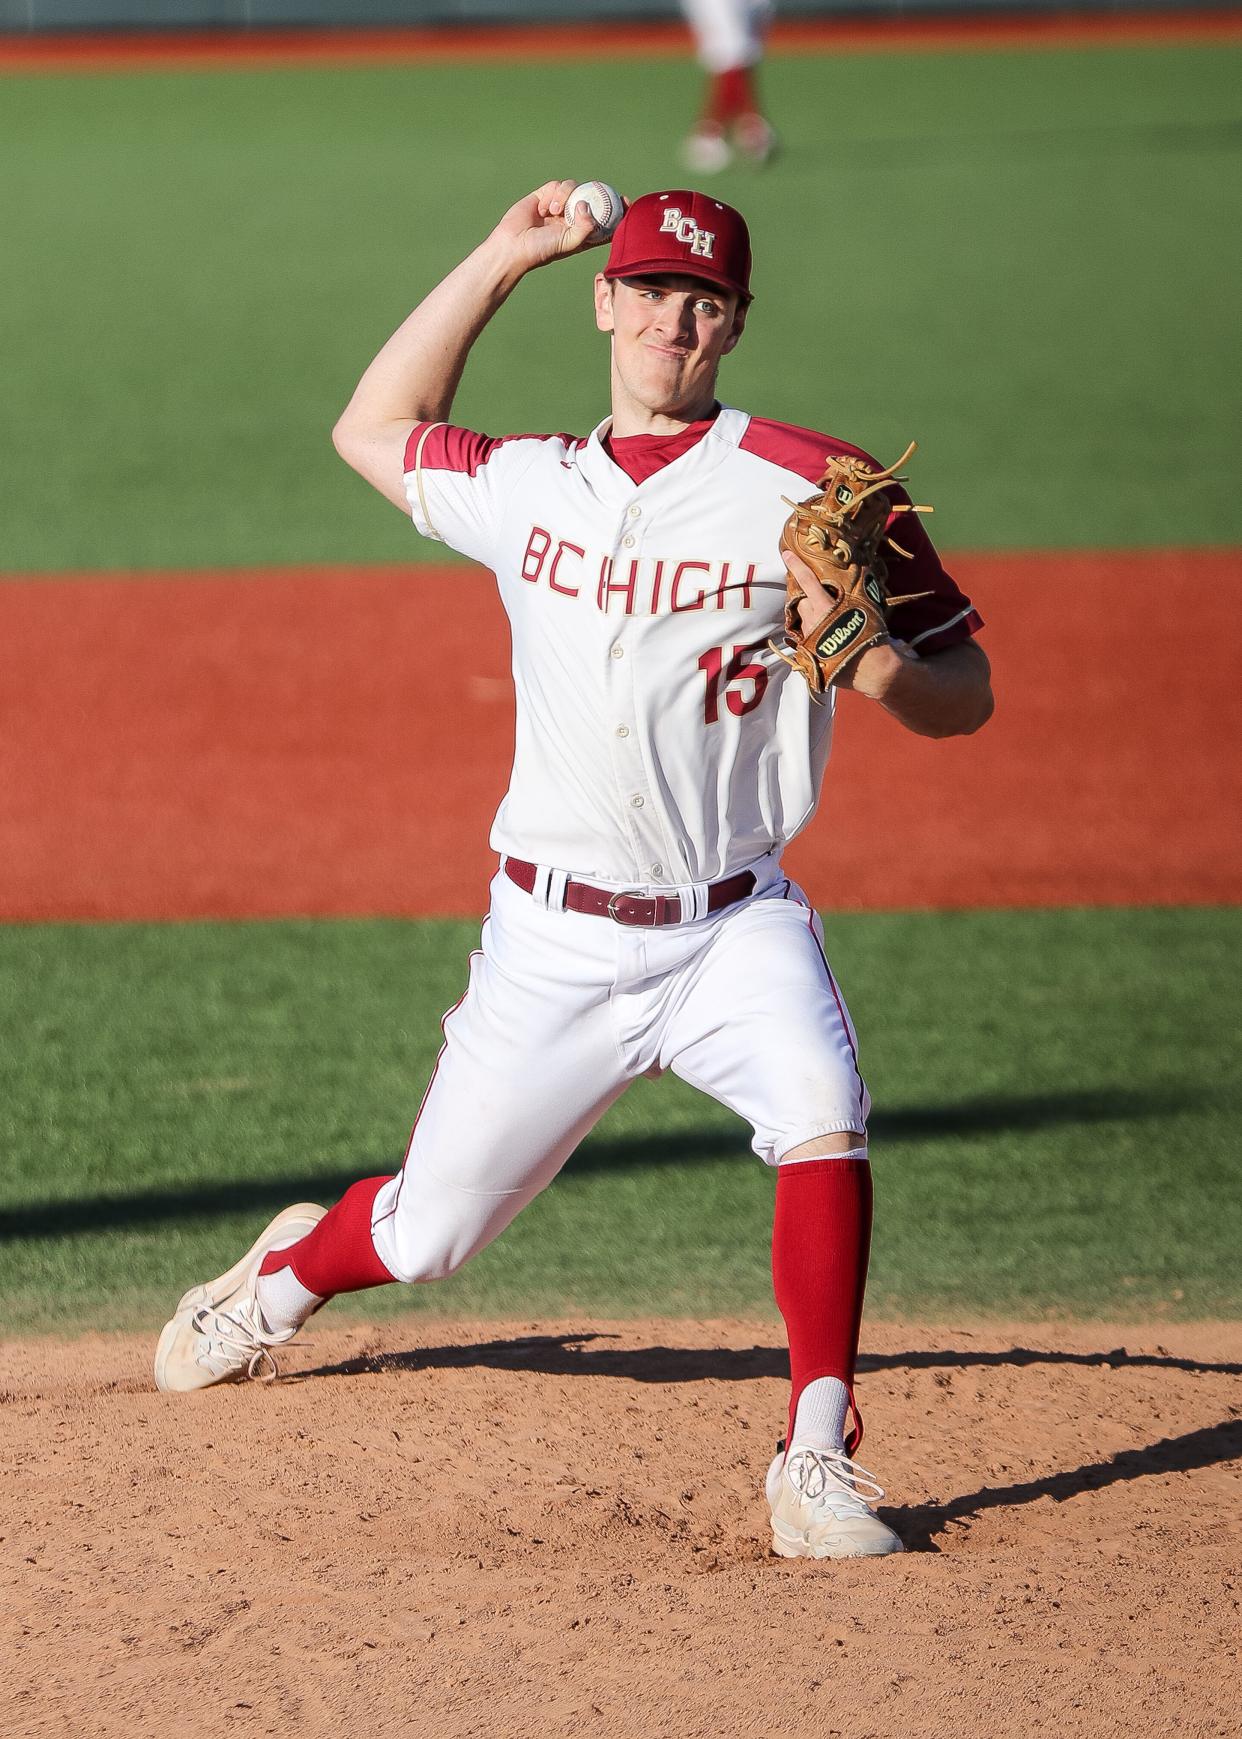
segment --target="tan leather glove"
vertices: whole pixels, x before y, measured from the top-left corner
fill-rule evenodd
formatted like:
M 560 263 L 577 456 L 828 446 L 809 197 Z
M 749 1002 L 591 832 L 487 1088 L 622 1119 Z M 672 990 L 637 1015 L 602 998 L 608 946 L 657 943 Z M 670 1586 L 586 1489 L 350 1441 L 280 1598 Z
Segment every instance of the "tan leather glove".
M 893 512 L 931 512 L 931 508 L 892 504 L 884 483 L 903 480 L 896 474 L 916 449 L 913 442 L 895 465 L 878 472 L 852 456 L 830 456 L 817 494 L 800 503 L 788 503 L 793 509 L 782 530 L 779 546 L 802 557 L 814 570 L 827 596 L 829 610 L 805 628 L 804 593 L 793 574 L 788 575 L 784 640 L 773 648 L 804 676 L 813 695 L 820 696 L 851 660 L 869 647 L 888 640 L 887 607 L 929 595 L 925 592 L 889 597 L 887 590 L 887 567 L 880 548 L 886 544 L 906 555 L 886 532 Z

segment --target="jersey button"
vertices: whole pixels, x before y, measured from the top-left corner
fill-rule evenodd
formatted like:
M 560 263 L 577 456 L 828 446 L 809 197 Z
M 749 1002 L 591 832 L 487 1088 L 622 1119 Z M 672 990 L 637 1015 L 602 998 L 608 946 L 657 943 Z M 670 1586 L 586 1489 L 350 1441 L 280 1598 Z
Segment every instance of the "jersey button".
M 635 538 L 631 535 L 628 534 L 621 540 L 623 547 L 629 548 L 634 546 Z
M 630 801 L 632 806 L 636 808 L 640 808 L 644 806 L 644 799 L 642 795 L 633 795 Z
M 611 656 L 615 659 L 621 659 L 624 655 L 624 648 L 620 645 L 614 645 L 611 649 Z
M 628 517 L 635 518 L 641 516 L 642 510 L 639 505 L 633 504 L 628 509 Z
M 661 863 L 656 863 L 651 866 L 650 871 L 651 876 L 656 880 L 663 879 L 664 873 L 664 869 Z
M 628 738 L 630 733 L 628 726 L 622 724 L 616 727 L 615 735 L 619 738 Z

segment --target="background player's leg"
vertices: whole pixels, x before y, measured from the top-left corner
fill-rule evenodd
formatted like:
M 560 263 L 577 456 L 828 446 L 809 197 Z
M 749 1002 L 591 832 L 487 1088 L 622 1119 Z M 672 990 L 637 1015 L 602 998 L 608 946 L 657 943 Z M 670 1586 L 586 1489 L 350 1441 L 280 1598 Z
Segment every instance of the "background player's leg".
M 694 34 L 698 58 L 708 74 L 703 109 L 696 125 L 683 144 L 683 156 L 688 167 L 697 172 L 714 172 L 726 167 L 732 156 L 731 139 L 744 154 L 759 163 L 768 160 L 776 146 L 776 135 L 763 114 L 756 89 L 756 69 L 763 55 L 763 36 L 772 8 L 763 0 L 682 0 L 682 8 Z

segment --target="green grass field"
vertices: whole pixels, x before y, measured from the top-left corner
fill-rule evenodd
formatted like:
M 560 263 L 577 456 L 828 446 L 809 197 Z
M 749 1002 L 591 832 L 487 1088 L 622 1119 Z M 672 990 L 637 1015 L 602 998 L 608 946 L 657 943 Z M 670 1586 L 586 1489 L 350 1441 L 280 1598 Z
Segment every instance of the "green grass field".
M 1238 1313 L 1242 1210 L 1235 1185 L 1240 1094 L 1234 1067 L 1242 997 L 1229 957 L 1242 937 L 1242 913 L 1218 910 L 846 916 L 828 921 L 829 946 L 863 1036 L 863 1061 L 877 1104 L 872 1128 L 879 1210 L 869 1306 L 874 1314 L 1004 1313 L 1195 1317 Z M 394 1169 L 440 1041 L 439 1014 L 460 995 L 473 924 L 341 922 L 36 928 L 0 931 L 0 1024 L 8 1037 L 0 1080 L 0 1121 L 6 1164 L 0 1220 L 0 1295 L 7 1327 L 152 1325 L 186 1285 L 226 1266 L 276 1207 L 302 1197 L 332 1199 L 356 1177 Z M 451 1282 L 360 1297 L 359 1311 L 666 1313 L 694 1315 L 771 1309 L 767 1258 L 773 1177 L 748 1151 L 748 1131 L 729 1114 L 671 1077 L 634 1086 L 552 1186 L 500 1240 Z
M 328 432 L 363 366 L 393 326 L 517 195 L 554 173 L 603 174 L 631 192 L 680 181 L 675 145 L 697 99 L 698 73 L 687 61 L 618 62 L 16 79 L 0 86 L 0 225 L 9 270 L 0 275 L 5 387 L 0 409 L 6 471 L 0 571 L 437 558 L 335 460 Z M 1232 482 L 1242 338 L 1235 312 L 1242 228 L 1230 222 L 1242 125 L 1242 51 L 1223 45 L 1106 51 L 773 58 L 765 84 L 789 148 L 769 174 L 726 173 L 716 184 L 751 216 L 758 264 L 752 326 L 722 381 L 729 401 L 856 439 L 887 456 L 919 438 L 918 476 L 944 548 L 1097 547 L 1242 542 L 1242 501 Z M 589 427 L 605 412 L 602 344 L 589 318 L 589 263 L 578 260 L 526 284 L 485 336 L 458 403 L 461 419 L 488 429 Z

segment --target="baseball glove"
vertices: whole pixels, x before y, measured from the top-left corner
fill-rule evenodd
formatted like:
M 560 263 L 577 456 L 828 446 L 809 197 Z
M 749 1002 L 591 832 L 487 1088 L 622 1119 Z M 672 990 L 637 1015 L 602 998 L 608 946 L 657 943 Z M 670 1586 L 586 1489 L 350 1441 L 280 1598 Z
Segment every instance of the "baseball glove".
M 853 457 L 831 455 L 816 494 L 799 504 L 784 498 L 793 510 L 782 529 L 779 548 L 799 554 L 813 568 L 826 596 L 827 611 L 804 630 L 799 607 L 806 595 L 794 575 L 788 573 L 783 643 L 772 642 L 773 649 L 805 678 L 813 696 L 821 696 L 852 660 L 867 648 L 888 640 L 887 608 L 929 595 L 923 592 L 892 597 L 887 592 L 887 566 L 879 550 L 884 543 L 909 559 L 909 554 L 885 534 L 893 512 L 932 512 L 932 508 L 892 503 L 883 485 L 904 480 L 897 473 L 917 448 L 913 442 L 898 461 L 886 470 L 875 470 Z

